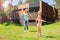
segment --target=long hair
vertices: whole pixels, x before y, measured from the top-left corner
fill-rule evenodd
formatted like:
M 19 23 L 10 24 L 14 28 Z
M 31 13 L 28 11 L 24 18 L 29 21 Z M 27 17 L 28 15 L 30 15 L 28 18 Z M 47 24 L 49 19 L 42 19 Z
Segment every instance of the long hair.
M 42 12 L 40 11 L 38 11 L 37 16 L 39 15 L 42 16 Z

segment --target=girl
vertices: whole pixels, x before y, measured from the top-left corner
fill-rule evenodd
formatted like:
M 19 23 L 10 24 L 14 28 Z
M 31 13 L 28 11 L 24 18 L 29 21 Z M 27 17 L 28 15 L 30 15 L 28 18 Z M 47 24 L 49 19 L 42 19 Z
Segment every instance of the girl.
M 23 17 L 24 25 L 24 32 L 29 32 L 28 29 L 28 15 L 32 16 L 30 15 L 32 14 L 30 14 L 28 9 L 25 9 L 23 13 Z
M 41 35 L 42 23 L 44 20 L 42 20 L 42 16 L 41 18 L 42 12 L 40 11 L 38 11 L 38 15 L 36 20 L 37 22 L 37 24 L 38 28 L 37 33 L 38 38 L 40 34 L 40 38 L 41 36 Z

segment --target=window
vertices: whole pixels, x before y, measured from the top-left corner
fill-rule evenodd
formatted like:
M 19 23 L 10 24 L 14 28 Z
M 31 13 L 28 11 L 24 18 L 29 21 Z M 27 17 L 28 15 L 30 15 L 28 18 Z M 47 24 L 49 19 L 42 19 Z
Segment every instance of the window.
M 29 12 L 38 12 L 39 8 L 40 7 L 31 7 L 30 9 L 29 7 Z

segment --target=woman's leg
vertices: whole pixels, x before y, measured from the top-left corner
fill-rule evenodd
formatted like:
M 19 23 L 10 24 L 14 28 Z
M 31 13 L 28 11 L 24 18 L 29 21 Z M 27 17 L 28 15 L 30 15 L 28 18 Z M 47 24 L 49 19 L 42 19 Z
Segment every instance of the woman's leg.
M 25 21 L 24 24 L 24 30 L 27 31 L 28 29 L 28 21 Z
M 26 24 L 27 24 L 26 27 L 27 25 L 27 30 L 28 30 L 28 20 Z
M 28 33 L 28 21 L 26 21 L 26 29 Z
M 24 32 L 26 32 L 26 21 L 24 21 Z

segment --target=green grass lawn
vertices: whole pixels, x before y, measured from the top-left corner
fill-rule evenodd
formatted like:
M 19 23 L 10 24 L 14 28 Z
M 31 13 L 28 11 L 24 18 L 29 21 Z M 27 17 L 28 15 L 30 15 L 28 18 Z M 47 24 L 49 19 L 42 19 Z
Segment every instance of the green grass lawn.
M 37 26 L 29 26 L 29 32 L 25 32 L 24 34 L 24 30 L 23 26 L 20 26 L 15 24 L 11 24 L 7 26 L 5 24 L 7 23 L 1 24 L 0 25 L 0 40 L 60 40 L 60 22 L 58 22 L 51 24 L 42 26 L 42 37 L 38 38 L 36 36 Z

